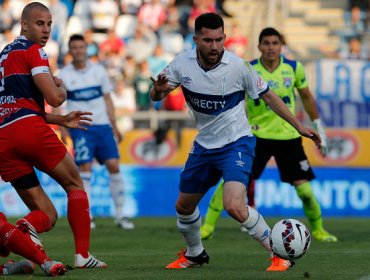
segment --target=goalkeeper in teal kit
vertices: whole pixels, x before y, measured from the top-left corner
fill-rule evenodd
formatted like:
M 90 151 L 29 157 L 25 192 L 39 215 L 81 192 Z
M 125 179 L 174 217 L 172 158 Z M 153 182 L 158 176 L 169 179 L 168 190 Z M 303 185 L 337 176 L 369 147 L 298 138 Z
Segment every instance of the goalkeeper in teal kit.
M 257 140 L 252 172 L 252 179 L 259 179 L 267 163 L 272 156 L 274 157 L 278 168 L 281 180 L 294 186 L 298 196 L 303 204 L 303 209 L 311 228 L 312 236 L 317 240 L 327 242 L 336 242 L 337 238 L 324 229 L 320 206 L 314 195 L 310 182 L 315 176 L 305 154 L 302 144 L 302 138 L 292 126 L 277 115 L 260 98 L 253 100 L 248 97 L 247 106 L 248 119 Z M 303 106 L 315 128 L 320 134 L 322 141 L 320 152 L 325 156 L 327 145 L 325 132 L 320 121 L 315 101 L 308 86 L 303 67 L 300 62 L 284 58 L 281 54 L 282 41 L 280 33 L 273 28 L 266 28 L 260 32 L 258 47 L 261 53 L 261 58 L 250 62 L 254 69 L 265 81 L 272 90 L 278 94 L 294 115 L 297 103 L 293 88 L 296 88 L 302 101 Z M 218 186 L 211 200 L 201 231 L 201 235 L 203 239 L 211 238 L 214 232 L 216 222 L 223 209 L 223 181 Z

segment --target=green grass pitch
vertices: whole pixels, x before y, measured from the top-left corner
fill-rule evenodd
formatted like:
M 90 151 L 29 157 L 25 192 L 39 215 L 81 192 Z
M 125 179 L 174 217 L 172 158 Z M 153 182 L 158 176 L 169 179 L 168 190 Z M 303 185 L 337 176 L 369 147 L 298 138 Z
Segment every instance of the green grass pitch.
M 269 265 L 268 256 L 262 247 L 245 233 L 241 232 L 237 223 L 227 218 L 221 218 L 218 223 L 218 227 L 213 239 L 204 241 L 204 245 L 211 259 L 209 264 L 202 267 L 180 270 L 165 270 L 165 266 L 176 258 L 176 253 L 185 245 L 176 227 L 176 218 L 135 218 L 136 229 L 129 231 L 120 229 L 114 226 L 112 219 L 104 218 L 97 219 L 97 229 L 92 231 L 91 252 L 100 259 L 108 263 L 109 267 L 105 269 L 87 269 L 69 270 L 63 279 L 169 279 L 278 279 L 325 279 L 346 280 L 353 279 L 370 280 L 370 220 L 357 218 L 338 218 L 325 220 L 326 229 L 339 237 L 339 243 L 324 243 L 313 241 L 310 249 L 305 256 L 298 260 L 296 266 L 285 272 L 265 272 L 265 268 Z M 68 265 L 73 266 L 73 260 L 74 246 L 71 231 L 65 218 L 60 218 L 53 230 L 41 235 L 46 250 L 52 259 L 59 260 Z M 43 273 L 38 267 L 33 276 L 13 276 L 5 278 L 20 279 L 30 278 L 35 279 L 46 279 Z M 267 221 L 271 226 L 281 218 L 268 218 Z M 18 259 L 16 255 L 11 255 L 11 259 Z M 301 220 L 307 224 L 306 220 Z

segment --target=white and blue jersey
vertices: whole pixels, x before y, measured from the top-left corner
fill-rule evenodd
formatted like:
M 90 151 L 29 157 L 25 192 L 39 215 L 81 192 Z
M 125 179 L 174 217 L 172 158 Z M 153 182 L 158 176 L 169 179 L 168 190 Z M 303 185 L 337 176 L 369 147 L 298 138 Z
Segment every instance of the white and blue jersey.
M 71 63 L 61 70 L 59 76 L 64 82 L 67 89 L 67 100 L 65 108 L 68 113 L 72 111 L 88 111 L 93 113 L 92 117 L 92 125 L 87 131 L 76 129 L 71 129 L 70 133 L 74 144 L 75 158 L 77 165 L 93 161 L 95 157 L 101 165 L 106 160 L 113 158 L 119 158 L 117 144 L 114 138 L 114 134 L 111 126 L 104 97 L 105 94 L 110 94 L 113 90 L 113 88 L 106 71 L 102 65 L 88 61 L 84 69 L 76 69 Z
M 251 130 L 245 111 L 245 93 L 247 92 L 252 99 L 256 99 L 262 94 L 268 91 L 268 85 L 260 78 L 251 65 L 245 63 L 245 61 L 232 53 L 225 50 L 221 61 L 219 65 L 213 69 L 209 70 L 204 70 L 199 64 L 197 59 L 196 50 L 192 49 L 184 52 L 180 54 L 162 71 L 169 80 L 169 84 L 175 87 L 181 85 L 183 90 L 186 101 L 194 116 L 197 128 L 199 132 L 195 140 L 203 147 L 209 149 L 219 148 L 231 143 L 244 136 L 252 136 Z
M 104 99 L 104 94 L 109 94 L 113 91 L 113 87 L 111 83 L 106 70 L 101 64 L 88 61 L 84 69 L 77 69 L 70 63 L 61 70 L 59 76 L 64 82 L 67 89 L 67 101 L 65 109 L 69 112 L 78 110 L 83 111 L 92 111 L 93 115 L 91 116 L 93 125 L 110 125 L 110 123 Z
M 199 131 L 192 149 L 180 177 L 180 191 L 184 193 L 204 193 L 218 182 L 222 176 L 225 182 L 232 181 L 240 182 L 247 187 L 249 179 L 254 156 L 255 140 L 245 112 L 245 97 L 246 91 L 252 99 L 256 99 L 269 90 L 267 84 L 259 77 L 250 64 L 246 64 L 241 58 L 225 50 L 220 63 L 211 70 L 203 69 L 197 59 L 196 50 L 194 49 L 181 53 L 163 71 L 171 86 L 182 86 L 186 101 L 195 118 L 196 125 Z

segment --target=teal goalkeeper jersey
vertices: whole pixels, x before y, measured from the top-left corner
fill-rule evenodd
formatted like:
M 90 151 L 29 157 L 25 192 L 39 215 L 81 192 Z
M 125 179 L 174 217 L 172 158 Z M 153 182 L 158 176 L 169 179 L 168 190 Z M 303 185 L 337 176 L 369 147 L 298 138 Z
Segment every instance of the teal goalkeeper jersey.
M 303 65 L 299 62 L 281 57 L 279 66 L 272 72 L 269 72 L 263 65 L 259 58 L 250 62 L 250 63 L 256 71 L 268 85 L 283 101 L 288 107 L 291 112 L 295 115 L 296 105 L 296 98 L 294 90 L 295 88 L 300 89 L 308 87 L 308 83 L 306 79 Z M 300 137 L 300 134 L 287 122 L 280 117 L 260 98 L 256 99 L 247 98 L 247 111 L 248 119 L 254 135 L 260 138 L 278 140 L 288 140 Z

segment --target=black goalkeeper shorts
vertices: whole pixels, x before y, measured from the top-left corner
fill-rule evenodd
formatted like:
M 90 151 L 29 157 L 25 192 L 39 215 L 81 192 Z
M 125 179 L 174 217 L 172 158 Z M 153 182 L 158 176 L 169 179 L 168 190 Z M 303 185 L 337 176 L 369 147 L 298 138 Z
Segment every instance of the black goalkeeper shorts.
M 290 140 L 273 140 L 260 138 L 256 137 L 257 141 L 256 140 L 255 156 L 252 169 L 252 175 L 254 179 L 258 179 L 261 175 L 271 157 L 274 157 L 280 174 L 281 181 L 292 184 L 295 180 L 307 180 L 309 181 L 315 178 L 313 171 L 308 161 L 302 145 L 302 137 Z

